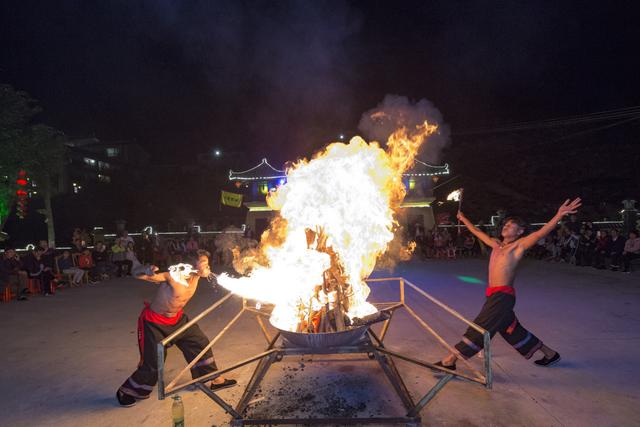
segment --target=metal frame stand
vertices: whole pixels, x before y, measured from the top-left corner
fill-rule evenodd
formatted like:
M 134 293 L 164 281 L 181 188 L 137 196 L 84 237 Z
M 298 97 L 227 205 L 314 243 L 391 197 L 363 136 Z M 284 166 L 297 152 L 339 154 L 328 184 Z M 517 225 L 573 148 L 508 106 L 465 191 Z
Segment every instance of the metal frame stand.
M 262 318 L 271 316 L 268 307 L 257 309 L 249 306 L 246 300 L 242 299 L 242 308 L 209 343 L 194 360 L 187 364 L 169 384 L 165 386 L 164 363 L 166 347 L 187 329 L 228 300 L 233 294 L 228 294 L 171 335 L 158 344 L 158 393 L 161 400 L 192 385 L 196 386 L 232 417 L 231 426 L 238 427 L 247 425 L 326 424 L 402 424 L 413 427 L 421 425 L 420 412 L 444 387 L 454 377 L 482 384 L 489 390 L 492 385 L 492 378 L 490 336 L 489 332 L 468 320 L 452 309 L 403 278 L 388 278 L 384 279 L 369 279 L 368 283 L 398 281 L 401 301 L 376 304 L 379 309 L 383 309 L 391 314 L 390 318 L 384 321 L 379 337 L 369 326 L 364 337 L 354 345 L 322 348 L 293 347 L 277 333 L 272 337 Z M 309 355 L 337 355 L 340 354 L 366 354 L 371 360 L 376 360 L 406 409 L 405 415 L 397 417 L 359 418 L 292 418 L 254 419 L 245 417 L 245 412 L 250 401 L 271 366 L 288 356 Z M 406 286 L 484 335 L 484 355 L 483 372 L 478 371 L 466 359 L 460 358 L 472 373 L 454 371 L 387 349 L 383 342 L 396 310 L 403 308 L 423 329 L 431 334 L 449 351 L 457 353 L 440 335 L 405 302 L 405 290 Z M 176 384 L 228 330 L 244 313 L 254 314 L 257 322 L 268 344 L 267 348 L 263 352 L 236 363 L 229 367 L 180 384 Z M 240 399 L 234 408 L 206 386 L 207 382 L 254 362 L 258 363 Z M 427 369 L 440 372 L 442 376 L 436 384 L 430 389 L 415 404 L 394 362 L 394 357 Z

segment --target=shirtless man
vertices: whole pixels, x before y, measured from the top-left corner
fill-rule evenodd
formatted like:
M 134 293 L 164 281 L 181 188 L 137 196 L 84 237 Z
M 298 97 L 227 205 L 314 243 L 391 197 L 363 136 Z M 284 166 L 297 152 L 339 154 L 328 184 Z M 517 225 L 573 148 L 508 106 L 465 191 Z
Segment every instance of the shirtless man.
M 534 362 L 540 366 L 549 366 L 561 360 L 559 353 L 545 345 L 539 339 L 520 324 L 513 310 L 515 303 L 515 291 L 513 285 L 516 268 L 526 251 L 535 245 L 538 240 L 550 233 L 565 215 L 575 213 L 581 205 L 580 197 L 572 201 L 568 199 L 559 208 L 555 216 L 539 230 L 523 237 L 526 225 L 521 219 L 514 217 L 507 219 L 502 230 L 502 240 L 492 238 L 478 229 L 459 211 L 457 216 L 475 236 L 492 249 L 489 265 L 489 284 L 486 290 L 487 298 L 479 314 L 473 322 L 490 332 L 492 338 L 497 332 L 525 358 L 530 359 L 539 349 L 545 356 Z M 455 371 L 458 357 L 468 359 L 484 348 L 483 336 L 473 328 L 468 328 L 462 339 L 455 347 L 459 354 L 451 354 L 435 364 Z
M 137 399 L 147 399 L 158 379 L 157 366 L 157 344 L 189 321 L 187 315 L 183 313 L 183 308 L 193 296 L 197 288 L 200 277 L 207 277 L 211 274 L 208 258 L 209 254 L 205 251 L 198 251 L 197 274 L 185 277 L 178 272 L 157 273 L 157 267 L 152 267 L 153 274 L 137 276 L 138 278 L 160 285 L 151 306 L 147 302 L 138 320 L 138 339 L 140 354 L 140 361 L 137 369 L 120 387 L 117 392 L 118 403 L 123 406 L 133 406 Z M 186 360 L 190 363 L 210 342 L 196 323 L 180 335 L 174 343 L 182 352 Z M 216 371 L 217 367 L 211 350 L 209 349 L 190 371 L 193 379 Z M 211 382 L 210 388 L 215 391 L 235 385 L 237 381 L 219 377 Z

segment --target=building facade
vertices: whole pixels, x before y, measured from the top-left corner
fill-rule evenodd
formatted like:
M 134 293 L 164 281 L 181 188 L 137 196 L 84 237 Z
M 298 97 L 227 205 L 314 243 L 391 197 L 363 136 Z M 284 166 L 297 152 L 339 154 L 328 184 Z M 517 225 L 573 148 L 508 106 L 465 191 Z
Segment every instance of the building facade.
M 274 191 L 280 186 L 286 184 L 286 172 L 270 165 L 265 157 L 257 166 L 240 172 L 229 170 L 229 180 L 236 186 L 236 191 L 243 194 L 245 200 L 243 204 L 248 210 L 245 224 L 258 236 L 267 228 L 274 213 L 266 202 L 266 196 L 270 191 Z M 434 201 L 433 192 L 434 183 L 441 178 L 450 174 L 449 165 L 433 166 L 416 159 L 414 167 L 403 175 L 403 180 L 407 193 L 400 210 L 398 219 L 401 225 L 411 232 L 416 223 L 422 224 L 425 229 L 431 229 L 435 223 L 432 205 Z

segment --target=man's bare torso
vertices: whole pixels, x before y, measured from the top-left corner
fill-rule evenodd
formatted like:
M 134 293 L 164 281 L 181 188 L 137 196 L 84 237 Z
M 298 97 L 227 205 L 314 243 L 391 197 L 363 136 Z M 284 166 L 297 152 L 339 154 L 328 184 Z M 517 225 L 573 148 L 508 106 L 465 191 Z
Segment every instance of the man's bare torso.
M 188 288 L 175 281 L 167 274 L 167 280 L 159 285 L 159 288 L 151 305 L 151 309 L 155 312 L 167 317 L 174 317 L 185 306 L 195 293 L 198 283 L 198 277 L 189 280 Z
M 524 251 L 520 246 L 518 240 L 508 243 L 498 242 L 498 245 L 492 250 L 489 263 L 489 287 L 506 286 L 513 286 L 516 268 L 523 255 Z

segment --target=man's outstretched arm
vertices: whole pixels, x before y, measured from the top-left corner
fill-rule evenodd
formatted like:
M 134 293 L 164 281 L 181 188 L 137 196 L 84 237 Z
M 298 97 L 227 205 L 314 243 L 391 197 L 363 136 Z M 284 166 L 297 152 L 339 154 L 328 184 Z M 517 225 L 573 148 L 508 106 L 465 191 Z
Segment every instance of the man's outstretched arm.
M 153 266 L 151 268 L 154 274 L 150 275 L 146 274 L 135 276 L 136 279 L 148 281 L 154 283 L 160 283 L 168 281 L 170 277 L 168 272 L 161 273 L 157 273 L 159 267 Z
M 520 239 L 520 245 L 526 250 L 534 246 L 538 240 L 550 233 L 556 226 L 559 221 L 566 215 L 576 213 L 578 208 L 581 206 L 581 198 L 577 198 L 572 201 L 568 199 L 560 206 L 556 214 L 551 220 L 538 230 Z
M 489 247 L 494 248 L 498 245 L 496 241 L 488 235 L 480 230 L 471 223 L 461 211 L 458 211 L 457 218 L 467 227 L 469 231 Z

